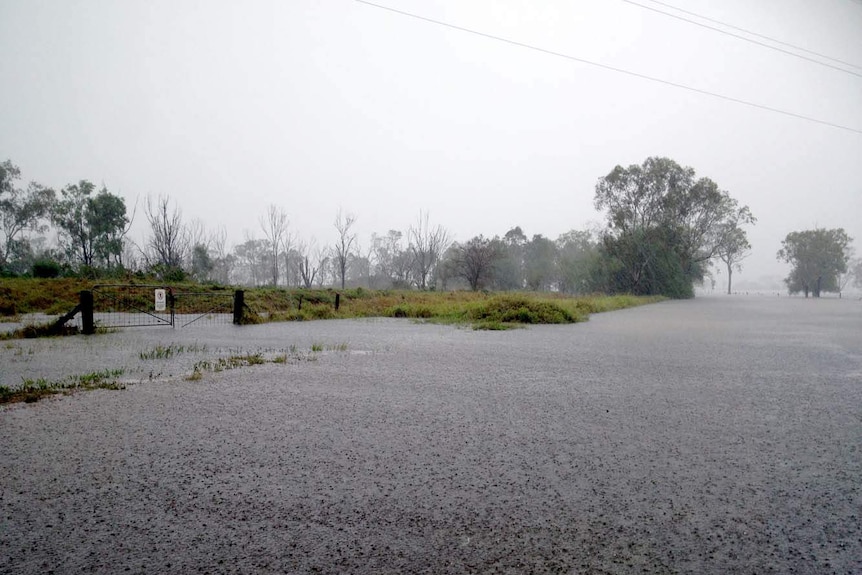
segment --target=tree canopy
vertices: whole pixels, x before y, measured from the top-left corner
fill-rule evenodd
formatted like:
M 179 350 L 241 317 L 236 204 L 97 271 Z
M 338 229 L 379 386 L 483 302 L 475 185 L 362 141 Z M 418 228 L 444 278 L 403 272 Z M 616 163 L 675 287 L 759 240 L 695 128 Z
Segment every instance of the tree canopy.
M 24 238 L 24 234 L 29 230 L 40 232 L 44 231 L 44 221 L 55 199 L 54 191 L 32 181 L 25 190 L 17 187 L 15 183 L 20 177 L 20 169 L 8 160 L 0 164 L 0 271 L 4 271 L 11 267 L 13 262 L 26 262 L 26 256 L 30 250 L 29 244 Z
M 819 298 L 822 292 L 840 292 L 839 275 L 846 273 L 850 255 L 850 245 L 852 241 L 843 228 L 829 229 L 816 228 L 818 229 L 790 232 L 782 242 L 782 249 L 777 252 L 777 259 L 790 263 L 793 267 L 785 282 L 790 293 L 804 293 L 806 298 L 810 294 Z
M 126 207 L 123 198 L 111 194 L 104 186 L 97 194 L 93 194 L 96 186 L 87 180 L 82 180 L 77 184 L 69 184 L 61 190 L 61 198 L 54 208 L 52 218 L 60 233 L 62 246 L 70 260 L 86 267 L 120 265 L 123 247 L 123 240 L 129 220 L 126 216 Z
M 692 297 L 694 282 L 702 279 L 709 261 L 718 256 L 726 236 L 720 231 L 732 221 L 754 223 L 748 207 L 740 207 L 736 200 L 709 178 L 697 178 L 693 168 L 681 166 L 669 158 L 650 157 L 641 165 L 617 166 L 596 184 L 595 205 L 598 210 L 606 210 L 608 226 L 603 238 L 604 252 L 610 259 L 610 291 L 666 295 L 672 297 Z

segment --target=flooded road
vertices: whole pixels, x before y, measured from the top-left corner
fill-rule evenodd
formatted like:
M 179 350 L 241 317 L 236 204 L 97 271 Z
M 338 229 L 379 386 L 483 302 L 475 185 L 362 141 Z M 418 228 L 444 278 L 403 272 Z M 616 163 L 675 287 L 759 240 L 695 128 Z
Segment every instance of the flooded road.
M 588 323 L 489 333 L 399 320 L 336 321 L 193 329 L 152 328 L 86 337 L 15 342 L 0 351 L 3 382 L 122 368 L 126 390 L 89 392 L 0 408 L 0 573 L 308 573 L 852 573 L 862 571 L 862 301 L 708 297 L 594 315 Z M 219 371 L 211 368 L 219 357 L 260 353 L 267 363 Z M 170 357 L 155 357 L 159 348 L 175 349 Z

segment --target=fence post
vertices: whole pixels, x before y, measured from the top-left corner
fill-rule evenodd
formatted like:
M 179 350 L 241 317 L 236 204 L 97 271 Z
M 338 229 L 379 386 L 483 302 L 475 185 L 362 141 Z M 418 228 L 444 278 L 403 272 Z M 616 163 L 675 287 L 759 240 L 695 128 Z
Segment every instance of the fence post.
M 95 333 L 94 312 L 94 303 L 93 292 L 88 290 L 84 290 L 79 293 L 80 308 L 82 319 L 82 332 L 85 334 L 90 335 Z
M 167 295 L 168 303 L 170 310 L 170 325 L 175 328 L 175 299 L 172 288 L 168 287 L 167 290 Z
M 340 294 L 338 293 L 336 293 L 335 298 L 335 311 L 338 311 L 340 306 Z
M 244 302 L 244 290 L 236 290 L 234 295 L 233 314 L 233 322 L 236 326 L 242 324 L 243 320 L 243 314 L 245 305 Z

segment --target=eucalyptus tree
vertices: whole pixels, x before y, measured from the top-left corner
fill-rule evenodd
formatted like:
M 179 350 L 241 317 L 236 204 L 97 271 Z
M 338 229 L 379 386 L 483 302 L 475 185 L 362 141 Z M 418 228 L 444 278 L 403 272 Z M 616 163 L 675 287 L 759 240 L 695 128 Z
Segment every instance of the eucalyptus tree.
M 789 233 L 782 242 L 782 247 L 777 254 L 777 259 L 791 264 L 793 267 L 785 282 L 790 293 L 804 293 L 806 298 L 810 294 L 819 298 L 822 292 L 839 292 L 839 275 L 846 273 L 851 253 L 851 245 L 852 241 L 843 228 L 829 229 L 817 228 L 815 229 Z
M 5 270 L 16 260 L 20 259 L 23 254 L 30 251 L 28 242 L 23 235 L 28 231 L 43 233 L 46 229 L 45 221 L 55 200 L 55 191 L 32 181 L 25 190 L 16 186 L 14 182 L 20 178 L 20 169 L 8 160 L 0 163 L 0 235 L 0 270 Z
M 494 288 L 501 290 L 519 290 L 525 287 L 525 251 L 528 239 L 519 225 L 507 231 L 500 240 L 500 252 L 496 263 L 494 275 Z
M 612 290 L 644 294 L 661 294 L 676 297 L 689 297 L 693 295 L 693 282 L 702 278 L 708 262 L 717 256 L 721 244 L 718 230 L 741 211 L 738 202 L 709 178 L 697 178 L 694 169 L 681 166 L 669 158 L 650 157 L 641 165 L 617 166 L 596 184 L 595 205 L 598 210 L 606 210 L 608 226 L 603 238 L 605 252 L 613 259 Z
M 524 268 L 527 288 L 534 291 L 548 291 L 553 286 L 555 279 L 557 252 L 555 242 L 537 233 L 525 247 Z
M 52 212 L 52 220 L 57 228 L 61 245 L 70 260 L 88 268 L 118 266 L 122 264 L 123 242 L 129 223 L 123 198 L 112 194 L 104 187 L 94 195 L 95 185 L 87 180 L 82 180 L 76 184 L 67 185 L 61 191 L 59 200 L 54 206 Z
M 412 267 L 411 253 L 403 245 L 403 235 L 401 231 L 395 230 L 389 230 L 385 236 L 372 234 L 371 250 L 375 264 L 375 275 L 385 280 L 391 288 L 410 288 Z
M 556 241 L 557 260 L 556 264 L 557 284 L 560 291 L 566 293 L 582 294 L 604 290 L 606 287 L 602 273 L 600 245 L 591 231 L 572 230 L 561 235 Z
M 728 279 L 727 292 L 729 296 L 732 292 L 732 275 L 734 270 L 741 271 L 741 262 L 751 254 L 751 246 L 748 240 L 746 231 L 741 226 L 745 224 L 753 224 L 757 221 L 746 206 L 739 209 L 734 213 L 723 223 L 718 226 L 716 234 L 717 244 L 716 257 L 726 265 Z

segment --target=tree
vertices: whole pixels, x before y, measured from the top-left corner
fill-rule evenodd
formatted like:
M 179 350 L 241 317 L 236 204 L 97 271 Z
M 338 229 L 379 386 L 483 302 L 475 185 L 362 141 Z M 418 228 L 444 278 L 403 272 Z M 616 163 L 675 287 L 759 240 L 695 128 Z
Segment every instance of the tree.
M 411 253 L 404 249 L 402 243 L 403 234 L 397 230 L 389 230 L 385 236 L 372 235 L 372 243 L 371 248 L 376 264 L 376 275 L 385 278 L 389 286 L 402 289 L 410 287 L 411 277 Z
M 269 275 L 270 267 L 269 259 L 270 255 L 268 241 L 257 239 L 247 235 L 245 241 L 234 248 L 234 252 L 236 259 L 240 282 L 245 285 L 258 286 L 266 282 Z
M 499 241 L 487 239 L 480 235 L 475 237 L 463 244 L 454 243 L 450 252 L 452 259 L 451 263 L 454 273 L 466 280 L 472 290 L 476 291 L 482 288 L 492 277 L 495 262 L 499 256 Z
M 524 268 L 527 288 L 534 291 L 546 291 L 550 289 L 554 280 L 557 251 L 554 242 L 537 233 L 525 247 Z
M 494 288 L 502 290 L 519 290 L 524 288 L 525 282 L 525 249 L 529 241 L 519 225 L 507 231 L 501 240 L 500 253 L 495 266 L 494 279 Z
M 148 197 L 145 211 L 150 227 L 151 234 L 147 243 L 147 249 L 144 255 L 151 269 L 155 270 L 164 278 L 181 278 L 184 274 L 182 266 L 189 248 L 189 239 L 186 228 L 183 223 L 181 211 L 176 207 L 171 209 L 169 196 L 160 196 L 156 199 Z
M 0 164 L 0 230 L 2 234 L 0 241 L 0 270 L 6 269 L 19 255 L 29 251 L 23 236 L 26 231 L 44 232 L 46 227 L 41 221 L 48 215 L 55 198 L 54 191 L 31 181 L 26 191 L 16 187 L 14 183 L 20 176 L 20 169 L 8 160 Z
M 338 233 L 338 238 L 334 248 L 334 256 L 338 274 L 340 278 L 341 288 L 344 289 L 347 269 L 351 254 L 353 253 L 353 246 L 356 240 L 356 235 L 351 230 L 356 220 L 355 216 L 351 214 L 343 215 L 339 209 L 334 225 Z
M 792 264 L 793 268 L 785 281 L 790 294 L 804 292 L 806 299 L 810 293 L 819 298 L 822 292 L 839 292 L 838 281 L 839 276 L 847 271 L 847 265 L 850 258 L 850 245 L 852 241 L 843 228 L 829 229 L 815 228 L 817 229 L 789 233 L 782 242 L 782 249 L 777 252 L 777 259 Z
M 82 180 L 77 184 L 69 184 L 61 190 L 61 198 L 54 208 L 52 218 L 60 233 L 61 243 L 69 259 L 89 268 L 118 266 L 122 263 L 123 240 L 128 230 L 129 221 L 126 215 L 126 207 L 123 198 L 110 194 L 104 186 L 97 194 L 93 195 L 95 187 L 90 181 Z
M 856 277 L 855 282 L 858 283 L 859 279 L 858 273 L 862 267 L 862 262 L 858 259 L 853 259 L 848 262 L 846 271 L 838 275 L 837 284 L 839 298 L 843 298 L 843 291 Z M 852 254 L 852 249 L 850 251 Z
M 280 253 L 289 251 L 292 238 L 288 230 L 288 220 L 286 212 L 281 208 L 274 205 L 269 205 L 264 215 L 260 219 L 260 224 L 268 243 L 271 254 L 270 260 L 271 264 L 271 280 L 273 286 L 277 286 L 280 274 L 279 268 L 280 260 Z
M 417 288 L 424 290 L 429 288 L 429 281 L 442 253 L 447 249 L 449 242 L 449 233 L 441 226 L 432 227 L 429 222 L 429 214 L 420 211 L 416 225 L 411 225 L 408 231 L 408 248 L 412 257 L 413 280 Z
M 225 284 L 229 284 L 233 265 L 236 257 L 227 250 L 227 230 L 222 226 L 210 234 L 208 246 L 209 248 L 208 252 L 212 261 L 213 268 L 210 274 L 210 278 L 220 283 Z
M 854 286 L 862 288 L 862 259 L 857 259 L 859 260 L 855 260 L 855 264 L 853 266 Z
M 726 265 L 728 277 L 727 295 L 732 294 L 732 274 L 734 269 L 741 270 L 741 262 L 751 254 L 751 247 L 745 230 L 740 227 L 743 223 L 753 223 L 757 221 L 746 207 L 740 209 L 727 221 L 718 226 L 716 256 Z
M 616 166 L 612 172 L 600 179 L 596 186 L 595 205 L 598 210 L 607 210 L 608 229 L 604 235 L 603 242 L 606 253 L 613 258 L 612 290 L 641 294 L 661 294 L 673 297 L 692 297 L 694 281 L 702 279 L 707 262 L 717 256 L 720 243 L 718 229 L 740 211 L 738 203 L 708 178 L 696 178 L 693 168 L 683 168 L 671 159 L 651 157 L 641 165 Z
M 600 263 L 601 259 L 600 246 L 590 231 L 582 231 L 572 230 L 560 236 L 556 241 L 557 255 L 557 278 L 559 290 L 564 293 L 583 294 L 604 289 L 605 285 L 601 278 L 597 277 L 601 268 Z

